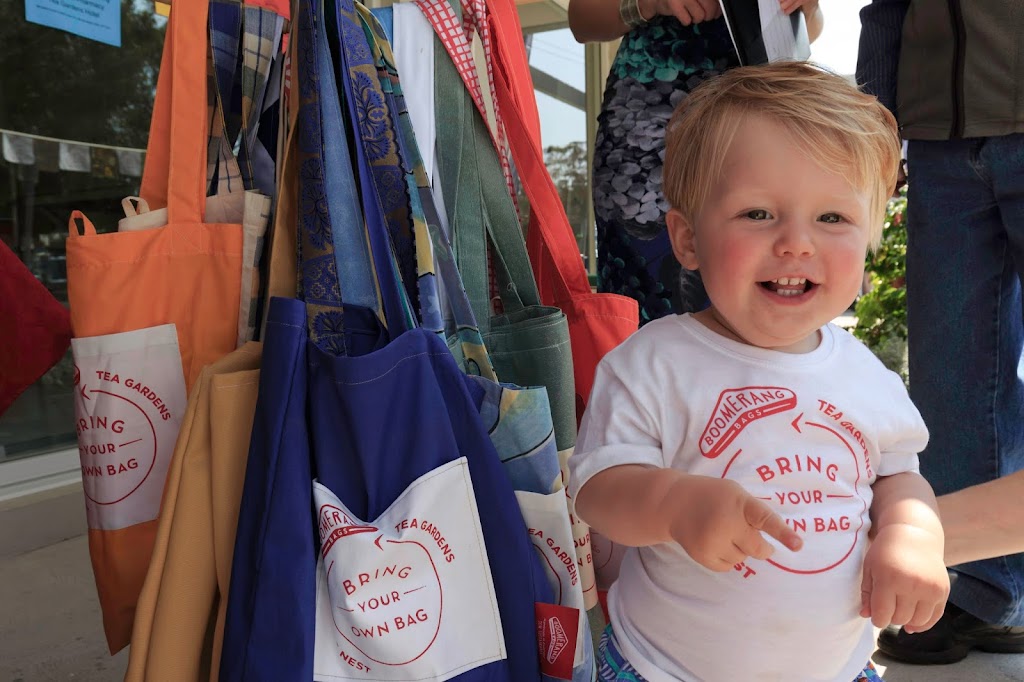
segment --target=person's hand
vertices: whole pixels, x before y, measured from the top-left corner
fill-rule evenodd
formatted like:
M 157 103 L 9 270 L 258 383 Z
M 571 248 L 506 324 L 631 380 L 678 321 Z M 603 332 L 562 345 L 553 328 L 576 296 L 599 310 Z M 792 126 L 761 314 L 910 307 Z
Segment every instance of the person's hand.
M 819 0 L 779 0 L 783 12 L 788 15 L 801 8 L 802 8 L 806 14 L 817 8 L 819 4 Z
M 659 15 L 676 17 L 684 25 L 691 25 L 718 18 L 721 14 L 721 7 L 718 0 L 638 0 L 638 7 L 643 17 L 649 20 Z
M 802 545 L 802 539 L 764 502 L 752 496 L 735 481 L 694 475 L 681 480 L 672 492 L 669 533 L 694 561 L 713 571 L 728 571 L 748 557 L 766 559 L 774 552 L 773 546 L 763 537 L 762 533 L 774 538 L 791 550 L 798 551 Z
M 926 530 L 906 524 L 892 524 L 879 529 L 866 555 L 863 570 L 861 616 L 872 620 L 875 627 L 885 627 L 890 624 L 901 625 L 911 634 L 925 631 L 931 628 L 942 615 L 950 587 L 949 577 L 943 561 L 943 541 Z

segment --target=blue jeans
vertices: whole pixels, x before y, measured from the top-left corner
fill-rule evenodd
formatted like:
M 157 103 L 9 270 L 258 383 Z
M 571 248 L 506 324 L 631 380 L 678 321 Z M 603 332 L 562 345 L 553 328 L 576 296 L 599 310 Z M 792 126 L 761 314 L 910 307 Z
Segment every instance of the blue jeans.
M 909 190 L 907 276 L 910 392 L 930 431 L 930 443 L 920 458 L 921 472 L 939 495 L 992 480 L 1024 468 L 1024 310 L 1020 285 L 1024 276 L 1024 133 L 1009 136 L 943 141 L 910 141 L 908 161 L 912 178 Z M 992 624 L 1024 625 L 1024 554 L 957 566 L 950 601 L 981 619 Z

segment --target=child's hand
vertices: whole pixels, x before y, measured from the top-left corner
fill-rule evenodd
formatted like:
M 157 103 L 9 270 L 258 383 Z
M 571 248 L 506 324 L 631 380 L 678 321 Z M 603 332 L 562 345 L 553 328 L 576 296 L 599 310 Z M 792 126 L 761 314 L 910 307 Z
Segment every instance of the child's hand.
M 888 525 L 879 529 L 866 555 L 863 572 L 861 617 L 870 617 L 875 627 L 885 627 L 890 624 L 902 625 L 908 633 L 922 632 L 931 628 L 942 615 L 950 588 L 949 577 L 943 561 L 943 542 L 932 533 L 912 525 L 899 523 Z
M 799 550 L 803 540 L 775 513 L 762 501 L 752 496 L 734 481 L 701 476 L 688 476 L 677 484 L 671 502 L 670 534 L 696 562 L 713 571 L 728 571 L 748 557 L 766 559 L 775 550 L 761 534 L 766 533 L 793 551 Z

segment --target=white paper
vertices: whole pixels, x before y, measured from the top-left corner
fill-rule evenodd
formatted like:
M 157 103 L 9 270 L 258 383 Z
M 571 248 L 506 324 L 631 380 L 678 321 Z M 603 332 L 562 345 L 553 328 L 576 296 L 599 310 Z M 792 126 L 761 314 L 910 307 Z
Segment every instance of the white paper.
M 810 58 L 810 41 L 807 31 L 805 18 L 802 11 L 796 11 L 791 15 L 786 15 L 782 10 L 777 0 L 757 0 L 761 31 L 767 57 L 769 62 L 788 60 L 806 60 Z M 737 45 L 736 33 L 734 19 L 727 10 L 724 0 L 719 0 L 733 44 Z M 741 52 L 737 46 L 737 52 Z
M 807 60 L 810 56 L 810 46 L 803 12 L 798 10 L 786 16 L 777 0 L 758 0 L 758 4 L 764 41 L 769 62 L 784 60 Z

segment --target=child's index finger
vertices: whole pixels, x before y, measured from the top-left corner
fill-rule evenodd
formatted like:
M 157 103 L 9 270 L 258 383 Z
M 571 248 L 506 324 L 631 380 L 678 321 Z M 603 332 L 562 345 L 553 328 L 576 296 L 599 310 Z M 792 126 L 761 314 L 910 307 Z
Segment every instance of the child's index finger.
M 780 542 L 783 546 L 792 551 L 799 551 L 803 545 L 803 541 L 799 534 L 785 523 L 785 520 L 760 500 L 751 498 L 752 504 L 748 506 L 747 519 L 748 523 L 756 529 Z

